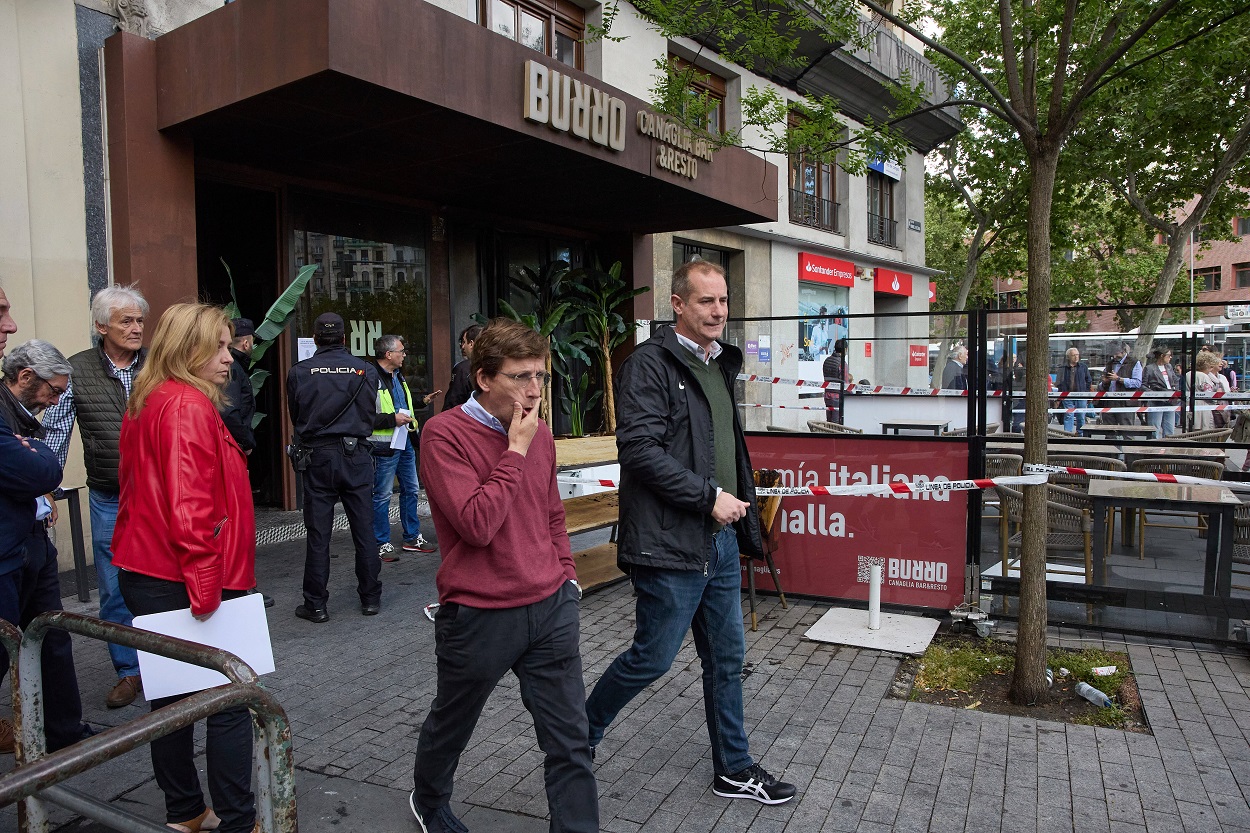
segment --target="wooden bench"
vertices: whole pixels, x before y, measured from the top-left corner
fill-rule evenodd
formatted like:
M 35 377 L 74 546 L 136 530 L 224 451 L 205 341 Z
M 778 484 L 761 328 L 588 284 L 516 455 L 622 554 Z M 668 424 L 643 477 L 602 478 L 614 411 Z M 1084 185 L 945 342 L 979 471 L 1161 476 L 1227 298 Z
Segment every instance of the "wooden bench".
M 566 515 L 566 528 L 570 536 L 581 533 L 607 528 L 613 528 L 613 538 L 619 517 L 619 492 L 611 491 L 565 499 L 563 503 Z M 585 550 L 573 553 L 579 582 L 585 592 L 622 581 L 626 576 L 617 568 L 617 548 L 614 540 Z

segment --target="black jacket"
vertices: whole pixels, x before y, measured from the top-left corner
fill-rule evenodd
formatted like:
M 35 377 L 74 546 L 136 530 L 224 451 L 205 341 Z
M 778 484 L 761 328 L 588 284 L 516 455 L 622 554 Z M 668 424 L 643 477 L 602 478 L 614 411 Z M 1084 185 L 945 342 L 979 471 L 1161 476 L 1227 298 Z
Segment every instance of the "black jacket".
M 231 347 L 230 352 L 234 360 L 224 394 L 229 403 L 220 413 L 228 430 L 244 451 L 250 451 L 256 447 L 252 424 L 256 409 L 255 399 L 249 371 L 250 359 L 247 355 Z
M 378 383 L 377 369 L 374 365 L 348 353 L 344 345 L 318 347 L 314 356 L 292 366 L 287 375 L 288 408 L 294 430 L 305 443 L 344 437 L 368 438 L 374 430 Z
M 716 526 L 710 514 L 716 501 L 715 453 L 711 411 L 699 383 L 688 366 L 674 330 L 670 325 L 639 346 L 623 365 L 616 379 L 617 443 L 621 471 L 618 561 L 624 570 L 630 565 L 685 570 L 704 570 Z M 734 408 L 734 437 L 718 440 L 736 443 L 738 476 L 735 493 L 751 505 L 745 517 L 734 525 L 741 553 L 760 555 L 763 551 L 750 457 L 746 448 L 740 417 Z M 742 367 L 742 353 L 738 348 L 722 342 L 723 351 L 717 360 L 732 398 L 735 378 Z
M 470 377 L 470 368 L 471 362 L 467 359 L 463 359 L 454 366 L 452 378 L 444 397 L 442 410 L 448 410 L 463 404 L 467 402 L 474 390 Z
M 14 427 L 0 417 L 0 575 L 5 575 L 22 566 L 25 556 L 25 542 L 35 524 L 36 498 L 55 489 L 61 481 L 61 469 L 56 457 L 48 447 L 36 440 L 29 441 L 30 448 L 26 448 L 14 434 Z

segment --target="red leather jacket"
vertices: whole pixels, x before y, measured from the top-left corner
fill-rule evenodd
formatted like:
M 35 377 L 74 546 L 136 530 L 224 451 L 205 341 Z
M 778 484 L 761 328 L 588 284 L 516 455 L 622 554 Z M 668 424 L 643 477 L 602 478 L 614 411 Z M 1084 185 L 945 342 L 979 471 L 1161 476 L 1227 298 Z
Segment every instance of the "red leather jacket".
M 115 565 L 125 570 L 186 584 L 194 616 L 214 611 L 220 605 L 222 589 L 245 590 L 255 587 L 255 519 L 245 456 L 228 431 L 212 402 L 202 392 L 183 382 L 168 379 L 150 394 L 139 418 L 124 417 L 120 434 L 119 509 L 112 544 Z

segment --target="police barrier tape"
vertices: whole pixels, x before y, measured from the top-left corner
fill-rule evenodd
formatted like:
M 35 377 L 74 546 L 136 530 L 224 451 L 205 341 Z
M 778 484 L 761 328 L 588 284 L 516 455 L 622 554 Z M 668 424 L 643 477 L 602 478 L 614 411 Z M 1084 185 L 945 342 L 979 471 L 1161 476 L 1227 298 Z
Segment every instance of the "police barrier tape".
M 822 487 L 757 487 L 756 496 L 854 496 L 883 495 L 928 492 L 964 491 L 988 489 L 998 485 L 1042 485 L 1048 480 L 1046 474 L 1030 474 L 1021 476 L 960 480 L 943 480 L 914 483 L 888 483 Z M 619 481 L 607 479 L 567 478 L 558 476 L 557 481 L 562 484 L 589 484 L 612 488 L 619 488 Z
M 1152 482 L 1171 483 L 1187 485 L 1207 485 L 1224 487 L 1236 491 L 1250 491 L 1250 482 L 1226 481 L 1183 475 L 1161 473 L 1116 471 L 1027 463 L 1022 466 L 1025 472 L 1033 475 L 1044 474 L 1065 473 L 1112 479 L 1138 480 Z
M 852 383 L 845 386 L 844 391 L 863 395 L 868 393 L 913 396 L 968 396 L 970 391 L 963 389 L 918 388 L 902 386 L 862 385 Z M 1181 396 L 1180 391 L 1163 391 L 1133 390 L 1125 391 L 1048 392 L 1048 397 L 1054 399 L 1074 398 L 1079 399 L 1127 398 L 1175 399 Z M 766 384 L 827 389 L 841 389 L 838 382 L 825 380 L 819 381 L 780 377 L 770 377 L 754 374 L 738 373 L 737 381 L 757 382 Z M 1200 400 L 1226 399 L 1230 400 L 1250 400 L 1250 393 L 1219 392 L 1195 397 Z M 987 390 L 986 395 L 990 397 L 1003 397 L 1007 392 L 999 390 Z M 1024 390 L 1014 392 L 1020 396 L 1024 396 Z
M 1083 413 L 1130 413 L 1177 412 L 1189 410 L 1189 406 L 1180 405 L 1178 406 L 1150 406 L 1128 407 L 1112 407 L 1054 408 L 1048 409 L 1046 413 L 1060 414 Z M 1194 405 L 1194 411 L 1218 411 L 1250 409 L 1250 404 L 1219 404 L 1217 405 Z

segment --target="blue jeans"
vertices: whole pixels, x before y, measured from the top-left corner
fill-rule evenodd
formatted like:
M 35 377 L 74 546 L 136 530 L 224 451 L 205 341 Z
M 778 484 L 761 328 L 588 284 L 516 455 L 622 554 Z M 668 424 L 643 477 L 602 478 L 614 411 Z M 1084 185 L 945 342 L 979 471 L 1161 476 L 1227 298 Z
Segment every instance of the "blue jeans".
M 1079 431 L 1085 423 L 1087 418 L 1087 412 L 1079 411 L 1075 413 L 1065 413 L 1063 419 L 1063 429 L 1070 432 L 1074 430 Z M 1078 408 L 1084 408 L 1088 407 L 1088 400 L 1078 400 L 1064 399 L 1065 407 Z
M 118 568 L 113 565 L 111 543 L 118 512 L 118 495 L 89 490 L 89 505 L 94 563 L 97 574 L 100 603 L 100 619 L 128 626 L 132 625 L 133 617 L 126 605 L 118 586 Z M 136 649 L 109 643 L 108 647 L 112 661 L 119 678 L 140 674 Z
M 418 514 L 418 482 L 415 450 L 411 437 L 406 447 L 400 454 L 375 457 L 376 470 L 373 494 L 374 532 L 378 545 L 390 542 L 391 528 L 389 517 L 389 505 L 396 476 L 400 484 L 400 515 L 404 541 L 413 541 L 420 533 L 420 522 Z
M 633 644 L 613 662 L 596 685 L 587 702 L 590 745 L 597 746 L 609 724 L 634 697 L 670 669 L 688 630 L 693 630 L 694 643 L 702 665 L 705 712 L 715 773 L 725 775 L 737 773 L 752 765 L 744 723 L 742 680 L 745 646 L 741 599 L 741 573 L 736 535 L 730 527 L 715 536 L 708 558 L 708 572 L 634 567 L 633 580 L 637 597 L 637 624 Z
M 1155 426 L 1158 430 L 1158 438 L 1163 438 L 1169 436 L 1175 432 L 1175 423 L 1177 416 L 1177 412 L 1149 412 L 1146 416 L 1148 423 Z M 1152 405 L 1158 406 L 1170 402 L 1167 400 L 1158 399 L 1156 400 L 1145 400 Z

